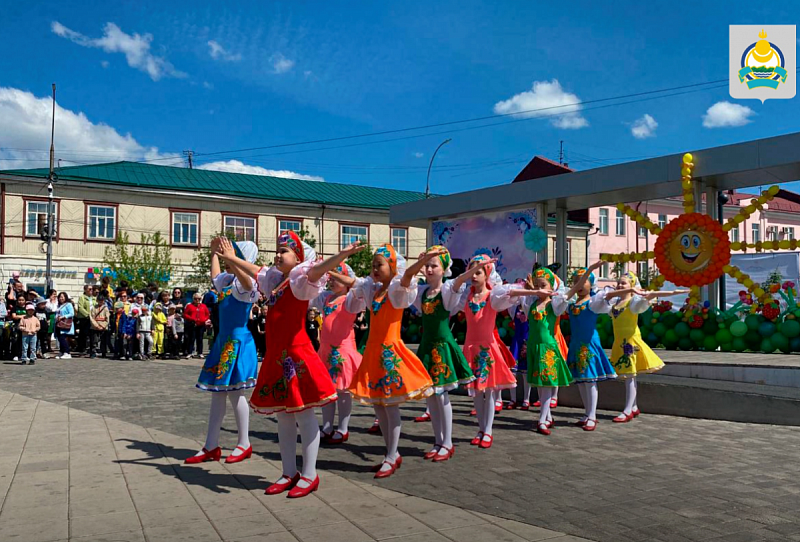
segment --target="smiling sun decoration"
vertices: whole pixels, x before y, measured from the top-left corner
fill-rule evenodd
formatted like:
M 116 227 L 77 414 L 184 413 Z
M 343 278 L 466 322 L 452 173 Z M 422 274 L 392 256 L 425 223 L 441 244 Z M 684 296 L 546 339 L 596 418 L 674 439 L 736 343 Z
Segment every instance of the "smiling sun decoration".
M 794 240 L 772 241 L 751 243 L 741 242 L 730 242 L 728 232 L 759 210 L 779 192 L 779 186 L 772 186 L 725 223 L 720 224 L 709 216 L 695 211 L 695 205 L 692 180 L 693 156 L 688 153 L 683 156 L 682 181 L 684 213 L 673 219 L 662 229 L 645 216 L 627 205 L 620 203 L 617 208 L 658 238 L 653 251 L 615 254 L 601 254 L 600 258 L 604 261 L 625 263 L 653 259 L 660 273 L 650 284 L 650 289 L 658 289 L 667 280 L 678 286 L 690 287 L 691 292 L 688 301 L 690 305 L 699 304 L 700 287 L 710 284 L 724 273 L 730 275 L 762 301 L 771 296 L 748 276 L 736 267 L 730 265 L 731 251 L 753 249 L 757 252 L 773 249 L 796 249 L 799 243 Z

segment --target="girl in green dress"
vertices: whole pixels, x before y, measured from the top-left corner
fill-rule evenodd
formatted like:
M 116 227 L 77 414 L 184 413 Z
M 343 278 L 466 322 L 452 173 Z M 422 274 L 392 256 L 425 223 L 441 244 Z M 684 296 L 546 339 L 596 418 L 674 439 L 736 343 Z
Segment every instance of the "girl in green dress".
M 452 408 L 449 398 L 448 392 L 475 379 L 473 372 L 462 351 L 455 340 L 450 328 L 450 317 L 460 310 L 460 296 L 447 289 L 442 289 L 444 278 L 451 276 L 451 255 L 443 246 L 433 246 L 429 250 L 443 250 L 442 254 L 428 262 L 423 269 L 426 279 L 426 284 L 419 287 L 418 293 L 414 305 L 422 314 L 422 336 L 417 353 L 431 377 L 435 393 L 426 399 L 435 437 L 435 445 L 424 457 L 435 462 L 446 461 L 453 455 L 452 430 Z

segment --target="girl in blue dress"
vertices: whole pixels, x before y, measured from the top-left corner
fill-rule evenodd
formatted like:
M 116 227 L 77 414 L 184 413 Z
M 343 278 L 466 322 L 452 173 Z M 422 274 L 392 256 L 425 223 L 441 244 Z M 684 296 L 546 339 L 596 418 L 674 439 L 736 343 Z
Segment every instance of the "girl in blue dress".
M 578 387 L 585 410 L 585 415 L 576 424 L 586 431 L 592 431 L 597 427 L 596 412 L 598 397 L 597 382 L 617 378 L 614 369 L 602 347 L 596 327 L 598 314 L 609 312 L 610 306 L 605 299 L 605 291 L 592 295 L 595 278 L 593 271 L 601 266 L 603 262 L 597 262 L 587 269 L 578 269 L 572 276 L 573 285 L 565 295 L 556 295 L 551 302 L 556 315 L 568 312 L 571 333 L 567 359 L 567 365 Z
M 247 399 L 244 395 L 245 390 L 255 386 L 258 366 L 257 348 L 251 332 L 247 326 L 252 305 L 258 299 L 259 294 L 255 279 L 237 268 L 226 268 L 226 272 L 221 272 L 218 253 L 221 239 L 213 239 L 211 249 L 211 271 L 212 281 L 218 293 L 219 321 L 219 332 L 201 371 L 196 385 L 199 389 L 212 392 L 207 439 L 202 450 L 185 461 L 189 464 L 220 460 L 221 450 L 218 443 L 221 425 L 226 409 L 226 399 L 230 401 L 235 416 L 238 432 L 237 448 L 225 459 L 226 463 L 236 463 L 252 456 L 252 449 L 249 439 L 249 407 Z M 234 249 L 238 257 L 252 264 L 256 261 L 258 253 L 257 245 L 250 241 L 234 242 Z

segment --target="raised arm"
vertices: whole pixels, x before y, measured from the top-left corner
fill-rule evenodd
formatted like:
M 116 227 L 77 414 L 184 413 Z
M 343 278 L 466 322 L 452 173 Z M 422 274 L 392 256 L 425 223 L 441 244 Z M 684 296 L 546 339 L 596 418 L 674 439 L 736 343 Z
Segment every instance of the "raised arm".
M 598 269 L 603 265 L 604 261 L 597 261 L 587 268 L 586 272 L 578 277 L 578 278 L 566 294 L 565 297 L 568 300 L 572 298 L 578 291 L 582 289 L 586 281 L 589 280 L 590 275 L 594 270 Z
M 307 276 L 309 282 L 314 283 L 318 282 L 325 274 L 330 272 L 350 256 L 364 249 L 367 246 L 359 240 L 334 255 L 323 261 L 314 265 L 308 272 Z
M 410 285 L 412 280 L 427 263 L 434 258 L 446 253 L 445 250 L 439 249 L 433 249 L 421 254 L 417 261 L 407 268 L 401 280 L 401 286 L 407 289 Z
M 248 262 L 236 256 L 233 245 L 229 239 L 225 237 L 216 238 L 212 244 L 213 249 L 216 245 L 216 250 L 212 257 L 212 278 L 220 273 L 219 264 L 220 255 L 230 266 L 234 274 L 243 288 L 247 290 L 253 289 L 253 281 L 260 268 L 256 265 Z M 216 274 L 214 274 L 214 265 L 216 261 Z
M 352 288 L 356 283 L 356 279 L 349 276 L 343 275 L 334 271 L 329 271 L 328 274 L 331 279 L 344 285 L 348 287 L 348 288 Z
M 660 297 L 666 297 L 678 295 L 689 294 L 691 290 L 685 289 L 677 289 L 679 290 L 667 291 L 652 291 L 654 292 L 636 291 L 635 293 L 649 300 L 651 300 Z
M 634 288 L 627 288 L 623 289 L 612 290 L 605 294 L 605 299 L 608 300 L 625 295 L 629 293 L 636 293 L 638 289 Z
M 218 252 L 219 250 L 219 239 L 217 238 L 212 239 L 210 248 L 211 252 L 211 278 L 212 280 L 218 276 L 221 272 L 221 269 Z
M 477 271 L 483 269 L 490 264 L 494 264 L 497 260 L 495 259 L 491 259 L 480 263 L 469 269 L 463 273 L 457 278 L 453 282 L 453 291 L 460 291 L 461 287 L 466 283 L 466 281 L 471 279 Z
M 541 298 L 545 297 L 552 296 L 556 293 L 548 290 L 535 289 L 531 289 L 525 288 L 523 289 L 511 289 L 508 294 L 511 297 L 519 297 L 536 296 Z

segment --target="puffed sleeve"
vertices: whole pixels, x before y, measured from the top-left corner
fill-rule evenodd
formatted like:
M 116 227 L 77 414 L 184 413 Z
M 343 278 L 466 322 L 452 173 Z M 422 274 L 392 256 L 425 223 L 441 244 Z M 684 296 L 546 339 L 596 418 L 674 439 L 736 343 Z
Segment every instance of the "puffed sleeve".
M 299 264 L 292 269 L 289 274 L 289 284 L 294 295 L 297 299 L 304 300 L 312 300 L 322 292 L 325 286 L 325 274 L 316 282 L 309 281 L 308 277 L 308 273 L 314 266 L 316 262 L 310 261 L 306 261 Z
M 408 287 L 403 287 L 401 283 L 402 277 L 399 275 L 392 279 L 389 285 L 387 293 L 390 301 L 395 308 L 400 309 L 404 309 L 410 307 L 414 302 L 417 296 L 418 286 L 417 280 L 413 279 Z
M 374 292 L 374 283 L 370 276 L 362 278 L 357 278 L 355 284 L 350 290 L 347 295 L 345 303 L 345 310 L 351 313 L 355 314 L 363 310 L 372 300 Z
M 421 313 L 422 311 L 422 301 L 424 298 L 426 291 L 431 287 L 427 284 L 418 285 L 417 294 L 414 300 L 413 305 L 416 310 Z
M 551 303 L 553 310 L 556 315 L 560 315 L 566 312 L 569 304 L 569 302 L 565 296 L 561 294 L 557 294 L 551 298 Z
M 509 284 L 507 285 L 498 285 L 493 287 L 490 294 L 490 302 L 493 309 L 498 312 L 509 309 L 520 304 L 522 297 L 520 296 L 511 296 L 510 293 L 513 289 L 519 289 Z
M 596 314 L 606 314 L 611 312 L 613 305 L 610 301 L 606 299 L 606 294 L 613 289 L 607 287 L 595 294 L 590 300 L 589 305 L 589 309 Z
M 315 308 L 322 313 L 324 307 L 332 293 L 330 290 L 325 290 L 311 300 L 309 304 L 309 308 Z
M 225 288 L 230 287 L 233 297 L 238 300 L 245 303 L 254 303 L 259 298 L 259 291 L 255 281 L 251 281 L 251 288 L 247 289 L 241 283 L 233 274 L 225 273 L 220 273 L 212 281 L 216 289 L 221 292 Z
M 451 315 L 455 314 L 464 309 L 469 295 L 469 289 L 465 283 L 462 284 L 460 290 L 455 290 L 454 285 L 455 281 L 446 281 L 443 285 L 441 291 L 445 309 L 449 311 Z
M 283 281 L 284 277 L 282 273 L 274 266 L 272 267 L 262 267 L 256 275 L 255 278 L 257 289 L 263 294 L 268 297 L 272 295 L 272 291 Z
M 349 291 L 345 299 L 344 306 L 344 310 L 352 314 L 358 314 L 366 309 L 367 303 L 364 298 L 350 295 Z
M 640 314 L 646 312 L 650 306 L 649 300 L 643 297 L 638 295 L 634 295 L 629 303 L 628 309 L 635 314 Z
M 220 292 L 231 285 L 235 277 L 232 273 L 221 272 L 212 279 L 212 283 L 217 291 Z

